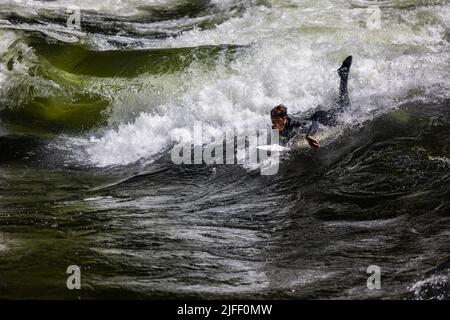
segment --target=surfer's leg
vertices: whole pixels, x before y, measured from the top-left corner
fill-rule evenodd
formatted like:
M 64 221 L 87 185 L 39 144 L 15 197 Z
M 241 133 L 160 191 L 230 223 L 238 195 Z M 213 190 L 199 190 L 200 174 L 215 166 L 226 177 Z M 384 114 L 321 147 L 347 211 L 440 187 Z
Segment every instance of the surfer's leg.
M 322 110 L 316 111 L 311 117 L 312 124 L 308 130 L 308 134 L 313 134 L 317 131 L 319 123 L 323 125 L 330 126 L 334 126 L 337 124 L 337 120 L 338 114 L 346 110 L 350 107 L 350 101 L 347 88 L 348 84 L 348 78 L 350 69 L 352 62 L 352 56 L 348 56 L 343 62 L 341 66 L 338 70 L 338 73 L 340 78 L 339 99 L 339 107 L 332 109 L 328 111 Z
M 339 112 L 342 112 L 350 107 L 350 100 L 347 87 L 348 85 L 348 78 L 350 69 L 352 62 L 352 56 L 348 56 L 343 62 L 341 66 L 338 70 L 338 74 L 340 78 L 339 99 Z

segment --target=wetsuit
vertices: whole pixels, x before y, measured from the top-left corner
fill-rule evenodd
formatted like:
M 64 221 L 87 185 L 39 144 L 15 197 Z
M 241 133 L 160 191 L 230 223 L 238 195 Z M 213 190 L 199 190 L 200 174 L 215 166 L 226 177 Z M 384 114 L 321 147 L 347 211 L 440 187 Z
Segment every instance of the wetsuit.
M 323 110 L 316 111 L 311 117 L 303 118 L 288 115 L 286 124 L 284 128 L 280 133 L 280 137 L 283 142 L 287 142 L 296 135 L 300 133 L 305 133 L 310 136 L 316 133 L 320 124 L 328 126 L 336 126 L 338 115 L 350 107 L 350 101 L 347 88 L 348 82 L 348 77 L 352 60 L 352 56 L 348 56 L 344 61 L 342 65 L 338 70 L 338 72 L 340 79 L 340 85 L 338 107 L 327 111 Z

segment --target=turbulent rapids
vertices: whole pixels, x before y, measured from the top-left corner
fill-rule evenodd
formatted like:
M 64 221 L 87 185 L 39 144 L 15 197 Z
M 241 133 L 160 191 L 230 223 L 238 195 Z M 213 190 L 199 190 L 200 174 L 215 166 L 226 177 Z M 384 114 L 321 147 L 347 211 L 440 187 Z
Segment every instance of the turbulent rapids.
M 408 0 L 365 1 L 353 0 L 319 1 L 301 0 L 158 0 L 73 0 L 63 1 L 3 0 L 0 4 L 0 298 L 42 297 L 91 298 L 111 297 L 364 298 L 449 299 L 450 209 L 449 195 L 450 175 L 450 4 L 446 1 Z M 332 108 L 340 84 L 336 70 L 347 55 L 355 57 L 348 86 L 353 107 L 342 115 L 337 133 L 319 149 L 294 148 L 281 160 L 278 175 L 262 177 L 254 167 L 243 165 L 175 165 L 169 153 L 176 141 L 193 136 L 195 123 L 201 122 L 205 132 L 213 136 L 244 127 L 253 130 L 270 128 L 270 108 L 283 102 L 291 113 L 310 114 L 319 105 Z M 80 265 L 86 285 L 77 294 L 63 287 L 68 265 Z M 366 289 L 367 267 L 374 264 L 381 268 L 382 286 L 380 290 Z M 69 25 L 68 18 L 79 12 L 79 27 Z

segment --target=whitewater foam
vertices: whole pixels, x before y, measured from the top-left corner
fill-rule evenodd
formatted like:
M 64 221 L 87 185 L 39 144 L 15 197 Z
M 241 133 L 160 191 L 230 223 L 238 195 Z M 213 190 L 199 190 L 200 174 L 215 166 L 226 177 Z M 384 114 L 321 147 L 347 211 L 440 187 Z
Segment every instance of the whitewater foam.
M 10 31 L 1 31 L 0 29 L 0 59 L 2 58 L 4 54 L 6 54 L 11 44 L 17 39 L 17 35 L 14 32 Z M 6 67 L 4 64 L 0 64 L 0 90 L 2 89 L 7 79 L 7 74 Z
M 203 121 L 209 131 L 247 126 L 254 129 L 268 127 L 268 112 L 272 106 L 282 102 L 288 106 L 291 113 L 306 112 L 320 104 L 329 106 L 337 95 L 338 79 L 335 70 L 347 53 L 355 56 L 349 83 L 349 88 L 354 107 L 350 114 L 343 115 L 346 122 L 364 121 L 376 114 L 393 109 L 406 99 L 425 95 L 427 90 L 432 90 L 432 96 L 446 95 L 445 84 L 448 80 L 448 43 L 442 41 L 445 37 L 444 24 L 425 25 L 418 29 L 414 14 L 408 13 L 411 18 L 408 23 L 397 28 L 402 34 L 387 35 L 383 32 L 353 25 L 351 29 L 343 19 L 336 29 L 317 35 L 312 25 L 318 28 L 316 19 L 307 28 L 307 21 L 297 21 L 295 10 L 276 8 L 272 11 L 264 7 L 257 7 L 245 13 L 243 17 L 233 18 L 212 30 L 192 30 L 184 33 L 179 37 L 161 41 L 161 46 L 194 46 L 208 44 L 231 43 L 250 44 L 230 66 L 231 72 L 225 73 L 223 66 L 218 66 L 213 77 L 205 77 L 202 69 L 190 69 L 191 82 L 180 99 L 168 102 L 158 107 L 159 115 L 144 112 L 134 121 L 109 130 L 105 135 L 86 141 L 88 156 L 93 163 L 100 166 L 129 163 L 152 155 L 170 145 L 170 138 L 174 131 L 184 130 L 191 132 L 194 121 Z M 392 19 L 385 20 L 385 28 L 397 26 L 397 22 L 388 25 Z M 324 19 L 322 28 L 330 21 Z M 429 12 L 433 9 L 416 9 Z M 302 11 L 301 16 L 308 16 Z M 278 22 L 282 17 L 284 23 Z
M 12 8 L 22 15 L 35 16 L 39 14 L 39 10 L 57 10 L 64 11 L 69 8 L 78 8 L 87 11 L 94 11 L 100 13 L 106 13 L 124 17 L 131 16 L 140 15 L 144 13 L 146 8 L 166 9 L 179 7 L 185 5 L 193 5 L 192 1 L 184 0 L 99 0 L 95 1 L 87 0 L 58 0 L 48 1 L 26 0 L 3 0 L 2 5 Z M 208 3 L 222 10 L 227 9 L 239 3 L 239 0 L 213 0 Z
M 181 73 L 161 76 L 143 75 L 132 80 L 139 87 L 156 84 L 156 89 L 137 93 L 127 85 L 131 81 L 118 78 L 105 79 L 89 78 L 90 90 L 104 90 L 110 81 L 115 82 L 114 90 L 106 93 L 113 102 L 109 110 L 109 126 L 87 137 L 69 138 L 68 147 L 73 143 L 83 147 L 84 153 L 78 154 L 79 160 L 96 166 L 125 165 L 143 158 L 151 159 L 171 145 L 173 135 L 191 135 L 195 121 L 203 122 L 206 132 L 223 132 L 228 128 L 267 128 L 269 124 L 268 111 L 276 104 L 283 103 L 287 105 L 290 113 L 309 112 L 319 104 L 330 107 L 337 95 L 339 81 L 335 70 L 348 54 L 355 56 L 349 82 L 349 88 L 353 109 L 341 118 L 347 123 L 361 123 L 376 115 L 393 109 L 403 103 L 417 99 L 437 99 L 448 98 L 450 50 L 448 40 L 449 18 L 449 5 L 423 6 L 406 10 L 399 3 L 399 10 L 392 4 L 382 7 L 380 28 L 371 29 L 366 26 L 370 13 L 360 2 L 356 8 L 348 2 L 310 1 L 299 3 L 272 1 L 252 1 L 243 13 L 207 29 L 198 28 L 177 32 L 177 36 L 161 39 L 141 39 L 141 48 L 175 48 L 208 45 L 237 44 L 245 47 L 238 51 L 231 63 L 216 61 L 212 69 L 197 61 Z M 130 14 L 142 2 L 109 1 L 87 2 L 79 5 L 96 10 L 125 10 Z M 101 50 L 112 45 L 95 33 L 91 38 Z M 214 1 L 219 6 L 233 5 L 233 1 L 222 2 Z M 62 1 L 56 1 L 51 5 L 62 5 Z M 160 4 L 174 5 L 170 0 Z M 160 28 L 166 22 L 158 22 Z M 123 34 L 113 36 L 127 38 Z

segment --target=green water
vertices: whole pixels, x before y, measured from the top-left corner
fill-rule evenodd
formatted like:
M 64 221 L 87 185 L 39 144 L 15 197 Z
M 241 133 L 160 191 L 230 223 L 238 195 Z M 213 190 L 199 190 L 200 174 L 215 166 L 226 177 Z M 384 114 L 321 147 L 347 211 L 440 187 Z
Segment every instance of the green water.
M 450 176 L 449 47 L 449 6 L 446 2 L 410 1 L 297 1 L 293 0 L 203 1 L 164 0 L 153 6 L 146 1 L 77 1 L 81 9 L 81 30 L 67 29 L 66 2 L 3 1 L 0 5 L 0 299 L 200 298 L 331 299 L 449 299 Z M 175 165 L 170 157 L 175 138 L 194 135 L 193 123 L 201 122 L 205 133 L 221 133 L 230 128 L 269 128 L 269 111 L 275 104 L 286 103 L 290 113 L 309 114 L 319 105 L 332 108 L 338 89 L 337 66 L 351 53 L 354 59 L 348 82 L 352 108 L 340 117 L 339 132 L 317 150 L 296 149 L 282 157 L 277 175 L 261 176 L 259 169 L 244 165 Z M 370 264 L 381 267 L 382 289 L 369 291 L 366 284 Z M 66 269 L 72 265 L 80 266 L 82 290 L 68 290 Z M 377 3 L 380 13 L 379 25 L 367 24 Z

